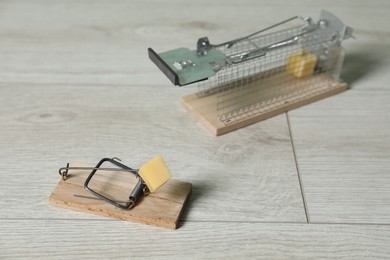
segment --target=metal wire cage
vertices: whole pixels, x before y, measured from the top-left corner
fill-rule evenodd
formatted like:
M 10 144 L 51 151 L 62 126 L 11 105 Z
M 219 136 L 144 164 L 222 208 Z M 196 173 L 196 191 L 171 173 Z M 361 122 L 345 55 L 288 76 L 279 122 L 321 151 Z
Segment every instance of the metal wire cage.
M 322 10 L 318 21 L 314 23 L 313 19 L 295 16 L 249 35 L 218 44 L 211 44 L 206 36 L 197 40 L 197 50 L 190 50 L 186 48 L 180 48 L 157 54 L 149 47 L 149 57 L 174 84 L 181 86 L 198 83 L 198 92 L 194 95 L 183 97 L 182 105 L 216 135 L 225 133 L 309 103 L 345 90 L 347 86 L 339 82 L 339 76 L 344 57 L 344 52 L 341 46 L 342 41 L 352 37 L 352 28 L 348 27 L 337 17 L 328 11 Z
M 340 21 L 327 11 L 322 11 L 320 20 L 315 25 L 310 18 L 306 19 L 294 16 L 294 20 L 300 20 L 300 24 L 291 26 L 275 32 L 269 32 L 243 39 L 230 47 L 225 44 L 217 48 L 228 57 L 240 57 L 248 53 L 258 50 L 259 55 L 252 59 L 232 63 L 218 71 L 215 75 L 207 80 L 198 83 L 198 96 L 205 96 L 211 94 L 217 94 L 216 110 L 219 120 L 227 125 L 266 111 L 278 106 L 282 103 L 288 102 L 288 98 L 299 99 L 327 89 L 338 81 L 344 57 L 344 52 L 340 44 L 343 39 L 350 36 L 350 32 L 346 32 L 345 26 L 333 25 Z M 293 59 L 293 55 L 310 57 L 312 61 L 311 68 L 302 73 L 305 69 L 304 58 Z

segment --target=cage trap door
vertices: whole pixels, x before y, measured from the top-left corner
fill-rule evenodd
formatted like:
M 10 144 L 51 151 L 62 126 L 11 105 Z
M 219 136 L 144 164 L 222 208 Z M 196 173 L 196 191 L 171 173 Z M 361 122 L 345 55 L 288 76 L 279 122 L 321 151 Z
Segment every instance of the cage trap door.
M 84 189 L 84 183 L 89 174 L 89 171 L 73 171 L 68 176 L 66 181 L 60 180 L 54 191 L 50 196 L 49 201 L 51 205 L 64 208 L 125 220 L 166 228 L 171 229 L 176 229 L 181 215 L 192 190 L 192 185 L 189 183 L 171 179 L 166 183 L 157 191 L 146 196 L 133 208 L 129 210 L 120 209 L 102 200 L 95 197 Z M 138 180 L 129 173 L 127 177 L 113 173 L 110 178 L 104 176 L 96 178 L 96 185 L 103 190 L 110 190 L 112 196 L 116 198 L 120 198 L 121 194 L 126 194 L 130 192 Z M 82 166 L 92 166 L 78 163 L 80 164 L 70 164 L 75 167 Z M 109 188 L 107 184 L 109 180 Z

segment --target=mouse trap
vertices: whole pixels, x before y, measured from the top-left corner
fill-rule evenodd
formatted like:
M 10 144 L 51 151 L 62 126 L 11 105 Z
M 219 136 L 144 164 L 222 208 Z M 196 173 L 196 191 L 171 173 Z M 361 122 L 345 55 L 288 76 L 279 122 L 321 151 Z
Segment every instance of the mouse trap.
M 77 163 L 60 168 L 59 172 L 62 178 L 53 192 L 49 199 L 50 204 L 64 208 L 87 212 L 108 217 L 131 221 L 172 229 L 176 229 L 181 215 L 192 190 L 192 185 L 189 183 L 171 179 L 171 174 L 164 161 L 161 156 L 157 156 L 137 169 L 133 169 L 121 163 L 119 159 L 115 158 L 104 158 L 95 166 Z
M 246 36 L 218 44 L 212 44 L 207 37 L 200 38 L 197 42 L 196 49 L 179 48 L 157 54 L 152 48 L 148 49 L 149 57 L 174 85 L 182 86 L 197 83 L 199 92 L 182 98 L 181 103 L 183 107 L 205 125 L 214 135 L 220 135 L 237 129 L 346 90 L 348 85 L 339 81 L 339 77 L 344 57 L 344 52 L 341 46 L 342 41 L 352 37 L 352 28 L 345 26 L 341 20 L 330 12 L 322 10 L 318 21 L 314 22 L 311 18 L 303 18 L 298 15 Z

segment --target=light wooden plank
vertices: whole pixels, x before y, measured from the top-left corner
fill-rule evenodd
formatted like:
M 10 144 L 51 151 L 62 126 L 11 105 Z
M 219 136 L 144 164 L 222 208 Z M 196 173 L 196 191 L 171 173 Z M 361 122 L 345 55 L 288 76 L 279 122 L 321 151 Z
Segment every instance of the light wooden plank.
M 146 196 L 141 196 L 134 207 L 130 209 L 121 209 L 114 206 L 101 199 L 99 199 L 84 189 L 84 183 L 90 173 L 84 170 L 74 170 L 68 174 L 66 180 L 60 180 L 54 191 L 49 197 L 49 201 L 51 205 L 69 209 L 79 211 L 125 220 L 151 225 L 164 228 L 176 229 L 182 213 L 192 189 L 192 184 L 171 179 L 166 183 L 157 191 Z M 114 200 L 119 200 L 122 205 L 128 200 L 132 189 L 136 186 L 138 179 L 128 172 L 124 173 L 116 172 L 109 172 L 99 173 L 97 172 L 91 180 L 89 187 L 95 191 Z M 94 165 L 74 163 L 69 167 L 85 166 L 94 167 Z
M 293 109 L 309 104 L 316 101 L 339 93 L 347 89 L 346 83 L 341 83 L 326 75 L 318 75 L 301 80 L 294 80 L 293 76 L 289 81 L 289 85 L 287 91 L 284 85 L 280 84 L 280 89 L 276 92 L 278 96 L 270 96 L 269 89 L 276 89 L 275 82 L 280 73 L 272 78 L 266 80 L 262 77 L 247 90 L 242 90 L 242 93 L 233 100 L 239 104 L 236 109 L 232 103 L 231 107 L 227 107 L 233 111 L 246 108 L 245 106 L 249 107 L 248 111 L 243 113 L 239 116 L 232 116 L 230 119 L 220 120 L 220 112 L 217 108 L 220 92 L 215 92 L 205 96 L 200 96 L 196 93 L 182 98 L 181 103 L 183 107 L 212 133 L 217 136 L 225 134 L 280 114 Z M 268 94 L 270 103 L 258 104 L 259 108 L 250 108 L 251 105 L 256 106 L 255 97 L 265 97 Z M 313 87 L 302 93 L 302 89 L 308 86 Z M 322 80 L 331 82 L 328 84 L 317 83 Z M 254 89 L 256 89 L 256 96 L 254 97 Z M 232 91 L 236 93 L 237 89 Z M 293 95 L 294 90 L 297 92 Z
M 48 206 L 48 198 L 60 178 L 56 169 L 65 166 L 67 162 L 77 161 L 98 162 L 101 158 L 117 156 L 130 166 L 136 168 L 157 154 L 163 155 L 172 173 L 172 178 L 193 183 L 193 192 L 183 218 L 191 220 L 283 221 L 296 222 L 306 222 L 285 114 L 220 138 L 215 138 L 205 129 L 195 124 L 178 103 L 180 95 L 176 89 L 162 89 L 156 86 L 134 86 L 32 85 L 9 84 L 0 86 L 0 157 L 0 167 L 10 179 L 0 179 L 0 195 L 10 199 L 0 201 L 0 218 L 28 218 L 32 217 L 69 218 L 85 218 L 81 214 L 56 209 Z
M 353 89 L 331 99 L 325 100 L 311 106 L 289 112 L 293 136 L 299 168 L 302 179 L 310 217 L 311 221 L 318 222 L 390 223 L 390 130 L 390 114 L 390 91 L 361 91 Z
M 215 223 L 211 222 L 191 223 L 184 223 L 182 227 L 175 231 L 154 228 L 121 221 L 88 221 L 66 220 L 0 220 L 0 228 L 2 232 L 0 239 L 0 258 L 35 257 L 70 259 L 113 258 L 146 257 L 170 259 L 181 259 L 185 258 L 198 259 L 309 259 L 387 259 L 390 253 L 390 226 L 372 225 L 329 225 L 262 223 Z
M 332 11 L 355 29 L 357 40 L 345 42 L 347 54 L 342 76 L 355 90 L 291 113 L 290 121 L 296 143 L 299 166 L 312 220 L 318 222 L 347 222 L 388 223 L 388 190 L 389 148 L 387 91 L 389 79 L 389 40 L 388 11 L 390 2 L 386 0 L 360 1 L 321 1 L 298 0 L 278 2 L 249 0 L 220 2 L 171 0 L 165 1 L 90 1 L 15 0 L 0 2 L 0 170 L 0 258 L 48 257 L 53 258 L 123 258 L 152 256 L 156 258 L 284 258 L 288 259 L 321 258 L 389 258 L 389 225 L 345 225 L 262 223 L 257 221 L 304 222 L 305 218 L 285 116 L 279 116 L 219 138 L 212 137 L 181 110 L 178 104 L 180 98 L 196 91 L 195 87 L 175 88 L 147 58 L 146 47 L 162 51 L 178 47 L 194 47 L 197 38 L 207 36 L 216 43 L 247 34 L 293 15 L 316 16 L 323 7 Z M 93 162 L 105 156 L 117 156 L 133 167 L 137 167 L 157 153 L 163 154 L 175 178 L 194 183 L 194 191 L 185 216 L 186 221 L 178 231 L 167 231 L 123 221 L 114 221 L 48 206 L 47 200 L 59 178 L 54 172 L 68 161 L 81 160 Z
M 350 80 L 352 71 L 356 68 L 360 71 L 359 75 L 366 74 L 380 78 L 385 83 L 384 73 L 377 73 L 375 67 L 380 67 L 383 60 L 389 60 L 386 44 L 387 12 L 390 3 L 386 0 L 345 2 L 335 1 L 295 1 L 283 2 L 244 0 L 239 5 L 234 1 L 224 2 L 223 7 L 220 2 L 200 1 L 165 1 L 163 5 L 156 1 L 133 1 L 129 2 L 118 0 L 108 2 L 100 0 L 93 3 L 89 1 L 64 1 L 36 0 L 32 1 L 1 1 L 0 29 L 1 33 L 0 49 L 0 82 L 19 82 L 85 84 L 149 84 L 171 86 L 169 82 L 147 57 L 146 47 L 153 47 L 160 52 L 178 47 L 194 47 L 199 37 L 208 36 L 213 43 L 223 42 L 232 38 L 245 35 L 295 15 L 318 17 L 320 9 L 325 8 L 332 11 L 355 29 L 358 40 L 345 42 L 346 49 L 353 55 L 349 59 L 349 71 L 345 76 Z M 364 68 L 357 64 L 365 64 Z

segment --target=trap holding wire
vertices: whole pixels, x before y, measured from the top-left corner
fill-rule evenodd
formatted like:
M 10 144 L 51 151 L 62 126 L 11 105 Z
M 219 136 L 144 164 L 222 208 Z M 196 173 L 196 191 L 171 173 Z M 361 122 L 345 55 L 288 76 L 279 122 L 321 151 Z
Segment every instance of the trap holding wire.
M 182 105 L 205 125 L 210 130 L 217 135 L 231 131 L 342 91 L 346 89 L 346 84 L 340 83 L 339 78 L 344 56 L 344 52 L 341 46 L 342 41 L 352 37 L 353 28 L 347 27 L 338 17 L 323 9 L 317 22 L 308 17 L 295 16 L 243 37 L 216 44 L 211 43 L 208 37 L 199 38 L 196 44 L 196 49 L 179 48 L 157 54 L 152 48 L 148 49 L 149 57 L 174 85 L 182 86 L 195 83 L 198 85 L 198 93 L 183 98 Z
M 69 167 L 69 163 L 66 167 L 59 169 L 59 173 L 64 181 L 67 179 L 68 171 L 71 170 L 92 170 L 91 172 L 84 182 L 84 188 L 93 195 L 121 209 L 130 209 L 134 207 L 142 194 L 145 196 L 156 191 L 171 178 L 171 174 L 162 157 L 161 156 L 157 156 L 141 166 L 139 170 L 133 169 L 121 163 L 118 158 L 103 158 L 94 168 L 86 167 Z M 90 183 L 92 179 L 99 170 L 102 171 L 111 171 L 116 172 L 120 171 L 132 173 L 139 179 L 129 196 L 127 202 L 122 202 L 108 197 L 90 186 Z M 108 162 L 120 168 L 102 168 L 101 166 L 107 162 Z
M 161 156 L 157 156 L 144 164 L 138 169 L 134 169 L 124 164 L 117 158 L 104 158 L 100 160 L 96 166 L 92 167 L 88 164 L 78 163 L 67 164 L 67 166 L 59 169 L 59 174 L 63 177 L 51 195 L 49 200 L 52 205 L 120 219 L 133 221 L 165 228 L 176 229 L 183 209 L 191 193 L 192 185 L 186 182 L 171 179 L 171 174 L 166 164 Z

